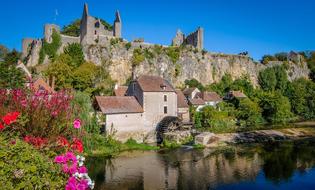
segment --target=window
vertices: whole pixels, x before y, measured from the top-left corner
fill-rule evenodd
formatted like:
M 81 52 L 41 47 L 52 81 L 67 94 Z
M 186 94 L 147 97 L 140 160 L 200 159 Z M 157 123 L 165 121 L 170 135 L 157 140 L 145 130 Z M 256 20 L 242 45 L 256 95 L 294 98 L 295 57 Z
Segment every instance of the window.
M 167 114 L 167 106 L 164 106 L 164 114 Z
M 97 31 L 95 29 L 95 35 L 97 35 Z
M 167 95 L 164 95 L 164 102 L 167 102 Z

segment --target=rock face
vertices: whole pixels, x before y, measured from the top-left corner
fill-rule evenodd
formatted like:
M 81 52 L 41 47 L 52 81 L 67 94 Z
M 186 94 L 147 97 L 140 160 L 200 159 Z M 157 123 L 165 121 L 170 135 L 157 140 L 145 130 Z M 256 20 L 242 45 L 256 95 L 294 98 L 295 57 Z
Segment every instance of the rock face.
M 84 47 L 86 59 L 99 65 L 105 62 L 107 63 L 107 67 L 113 79 L 116 80 L 120 84 L 125 83 L 127 79 L 131 77 L 132 73 L 132 60 L 133 50 L 140 47 L 142 49 L 145 60 L 135 67 L 134 71 L 136 76 L 144 74 L 158 75 L 165 78 L 172 83 L 176 87 L 183 86 L 185 80 L 195 78 L 203 84 L 208 84 L 220 81 L 223 75 L 227 73 L 231 74 L 233 79 L 239 78 L 243 75 L 248 75 L 254 85 L 258 84 L 257 79 L 259 71 L 267 67 L 284 64 L 281 62 L 276 62 L 266 66 L 254 61 L 249 57 L 242 55 L 230 55 L 199 51 L 190 47 L 181 49 L 178 58 L 174 63 L 171 58 L 167 53 L 167 47 L 157 46 L 141 43 L 131 43 L 131 47 L 127 50 L 126 45 L 127 41 L 122 43 L 95 45 Z M 287 71 L 289 79 L 292 80 L 303 77 L 304 78 L 308 78 L 309 70 L 305 62 L 295 63 L 291 62 L 286 62 L 288 70 Z
M 217 138 L 214 133 L 206 132 L 200 134 L 196 136 L 195 137 L 195 144 L 207 145 L 216 140 Z
M 191 135 L 190 131 L 177 131 L 173 132 L 168 132 L 163 134 L 163 139 L 166 140 L 171 141 L 169 142 L 174 142 L 178 144 L 181 144 L 182 143 L 190 137 Z

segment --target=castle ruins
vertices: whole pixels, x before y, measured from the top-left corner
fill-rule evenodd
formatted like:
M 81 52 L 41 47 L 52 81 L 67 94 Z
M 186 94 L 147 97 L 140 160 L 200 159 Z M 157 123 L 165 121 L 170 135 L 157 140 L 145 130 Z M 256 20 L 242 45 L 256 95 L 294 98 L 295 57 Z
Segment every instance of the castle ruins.
M 66 45 L 73 43 L 78 43 L 83 46 L 88 45 L 107 44 L 112 38 L 122 38 L 122 23 L 119 11 L 116 11 L 115 18 L 113 25 L 109 25 L 98 18 L 94 17 L 89 14 L 88 5 L 84 4 L 82 16 L 80 26 L 79 36 L 75 37 L 62 34 L 59 26 L 54 24 L 45 24 L 44 29 L 44 38 L 40 39 L 26 38 L 22 40 L 22 56 L 26 61 L 26 66 L 34 66 L 38 64 L 39 57 L 40 51 L 43 45 L 44 41 L 48 43 L 52 43 L 52 35 L 54 31 L 60 34 L 61 40 L 61 46 L 58 51 L 58 53 L 61 53 Z M 178 29 L 176 36 L 172 41 L 172 45 L 177 46 L 186 45 L 190 45 L 200 50 L 204 49 L 203 48 L 203 29 L 199 27 L 196 31 L 186 36 Z M 131 46 L 149 46 L 154 45 L 149 43 L 133 41 Z M 44 61 L 45 64 L 48 61 Z

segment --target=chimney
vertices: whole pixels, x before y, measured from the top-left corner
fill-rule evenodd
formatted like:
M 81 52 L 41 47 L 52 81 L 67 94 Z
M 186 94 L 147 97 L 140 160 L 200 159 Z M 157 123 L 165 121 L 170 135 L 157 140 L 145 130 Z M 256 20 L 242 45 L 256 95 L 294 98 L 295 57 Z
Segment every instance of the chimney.
M 118 88 L 118 84 L 116 83 L 114 87 L 115 90 L 119 89 Z

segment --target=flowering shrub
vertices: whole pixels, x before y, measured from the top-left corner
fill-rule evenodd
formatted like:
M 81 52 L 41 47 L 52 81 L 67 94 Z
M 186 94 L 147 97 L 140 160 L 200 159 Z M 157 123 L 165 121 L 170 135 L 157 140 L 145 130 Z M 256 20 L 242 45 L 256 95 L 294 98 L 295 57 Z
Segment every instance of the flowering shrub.
M 71 103 L 72 98 L 71 94 L 65 91 L 62 91 L 50 94 L 45 91 L 36 91 L 33 89 L 26 89 L 8 90 L 2 89 L 0 92 L 0 116 L 2 116 L 9 112 L 12 114 L 7 114 L 3 119 L 4 124 L 9 124 L 10 120 L 15 119 L 19 116 L 17 113 L 22 114 L 18 122 L 11 126 L 10 130 L 18 133 L 23 136 L 29 135 L 27 136 L 46 138 L 50 141 L 55 141 L 57 137 L 61 134 L 65 136 L 71 136 L 73 128 L 70 127 L 74 119 L 73 110 L 74 109 Z M 1 125 L 0 128 L 4 128 Z
M 55 157 L 54 162 L 62 166 L 62 176 L 69 175 L 66 186 L 66 190 L 82 190 L 94 188 L 94 184 L 88 175 L 86 167 L 83 164 L 85 158 L 75 154 L 83 153 L 84 147 L 80 137 L 84 132 L 81 128 L 81 119 L 75 119 L 74 112 L 75 107 L 70 104 L 72 97 L 69 93 L 63 91 L 58 93 L 50 94 L 44 91 L 36 91 L 32 90 L 0 90 L 0 132 L 6 133 L 7 138 L 14 136 L 19 138 L 44 153 L 48 151 L 53 151 L 52 155 L 61 154 Z M 34 174 L 33 178 L 35 179 L 39 176 Z M 32 183 L 30 182 L 27 187 L 31 187 Z M 12 144 L 16 144 L 15 140 Z M 19 159 L 24 159 L 19 157 Z

